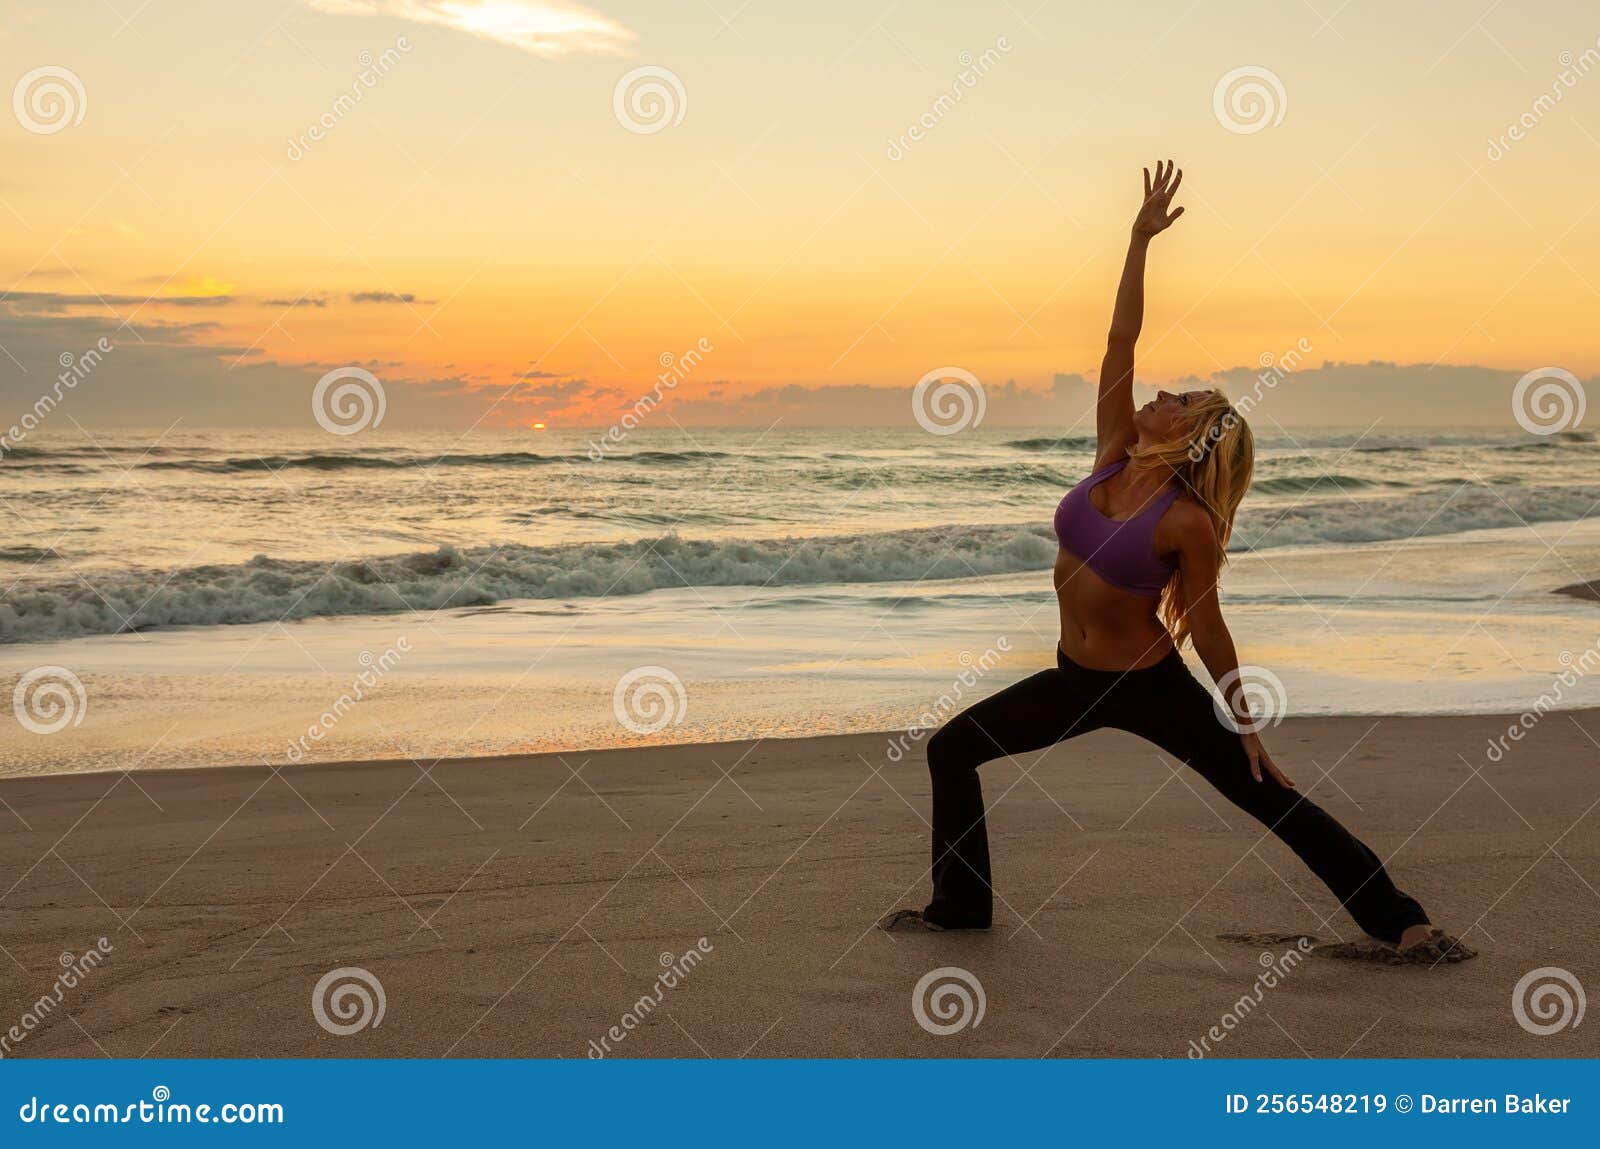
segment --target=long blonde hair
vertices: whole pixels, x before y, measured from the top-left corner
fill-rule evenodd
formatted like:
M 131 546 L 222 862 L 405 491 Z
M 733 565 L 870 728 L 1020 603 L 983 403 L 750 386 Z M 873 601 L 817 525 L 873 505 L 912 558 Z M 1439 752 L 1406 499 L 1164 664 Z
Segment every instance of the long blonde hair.
M 1212 390 L 1189 402 L 1185 410 L 1186 420 L 1174 440 L 1129 450 L 1130 467 L 1136 470 L 1163 468 L 1174 472 L 1183 489 L 1192 494 L 1207 513 L 1215 533 L 1222 567 L 1228 562 L 1226 552 L 1238 507 L 1253 480 L 1254 439 L 1248 424 L 1220 390 Z M 1190 637 L 1181 570 L 1175 571 L 1163 591 L 1160 613 L 1179 649 Z

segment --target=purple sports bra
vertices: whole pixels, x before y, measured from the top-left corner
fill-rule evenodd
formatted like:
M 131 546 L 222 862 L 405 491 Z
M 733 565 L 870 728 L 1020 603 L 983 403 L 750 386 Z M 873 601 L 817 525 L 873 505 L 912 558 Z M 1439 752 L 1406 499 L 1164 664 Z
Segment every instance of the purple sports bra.
M 1159 494 L 1140 513 L 1127 520 L 1111 520 L 1095 507 L 1090 498 L 1092 488 L 1125 468 L 1128 459 L 1122 459 L 1089 475 L 1067 493 L 1058 506 L 1053 522 L 1061 548 L 1074 555 L 1105 582 L 1141 596 L 1158 598 L 1178 564 L 1160 559 L 1154 554 L 1154 535 L 1158 522 L 1179 494 L 1175 485 Z

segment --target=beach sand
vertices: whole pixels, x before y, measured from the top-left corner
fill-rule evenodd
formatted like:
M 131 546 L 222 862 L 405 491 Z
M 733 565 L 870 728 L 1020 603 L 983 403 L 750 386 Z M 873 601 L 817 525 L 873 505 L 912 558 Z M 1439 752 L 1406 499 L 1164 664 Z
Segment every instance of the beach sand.
M 441 762 L 427 769 L 408 762 L 43 776 L 0 781 L 0 939 L 1 1031 L 31 1009 L 33 1023 L 8 1056 L 321 1056 L 584 1057 L 616 1025 L 610 1056 L 1183 1056 L 1216 1025 L 1210 1056 L 1597 1056 L 1600 1024 L 1533 1036 L 1512 1015 L 1513 986 L 1535 967 L 1560 966 L 1594 989 L 1600 975 L 1600 710 L 1547 714 L 1496 762 L 1486 752 L 1511 717 L 1291 718 L 1266 736 L 1284 769 L 1389 862 L 1398 883 L 1482 952 L 1475 961 L 1429 969 L 1310 957 L 1238 1016 L 1262 969 L 1262 947 L 1218 940 L 1221 933 L 1304 930 L 1330 940 L 1360 936 L 1323 887 L 1281 844 L 1147 744 L 1110 731 L 983 770 L 999 895 L 996 928 L 983 934 L 883 934 L 875 919 L 926 899 L 928 783 L 920 744 L 893 765 L 882 734 Z M 341 966 L 367 969 L 384 988 L 382 1023 L 343 1037 L 326 1031 L 312 1015 L 313 986 Z M 961 967 L 984 987 L 983 1019 L 947 1037 L 925 1032 L 912 1013 L 913 986 L 936 967 Z M 40 1016 L 32 1003 L 103 936 L 111 952 Z M 700 959 L 645 1011 L 635 1004 L 701 939 Z

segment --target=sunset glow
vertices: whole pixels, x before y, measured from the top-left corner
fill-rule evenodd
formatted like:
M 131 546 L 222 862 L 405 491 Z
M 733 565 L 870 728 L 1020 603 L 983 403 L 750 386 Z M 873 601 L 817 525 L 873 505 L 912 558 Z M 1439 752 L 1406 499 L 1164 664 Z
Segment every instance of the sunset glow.
M 1140 377 L 1153 383 L 1244 367 L 1306 338 L 1314 365 L 1382 361 L 1406 368 L 1400 391 L 1426 388 L 1436 366 L 1516 374 L 1553 363 L 1586 377 L 1600 368 L 1591 338 L 1600 220 L 1588 200 L 1600 154 L 1600 52 L 1584 5 L 1549 5 L 1537 24 L 1496 12 L 1439 44 L 1436 14 L 1401 9 L 1379 21 L 1231 4 L 1138 13 L 1045 6 L 1035 16 L 955 5 L 892 11 L 878 28 L 852 4 L 829 3 L 795 14 L 749 5 L 727 31 L 709 8 L 491 0 L 309 0 L 297 9 L 251 0 L 195 9 L 148 5 L 125 36 L 61 13 L 12 20 L 4 42 L 18 82 L 23 62 L 54 61 L 82 84 L 81 119 L 40 133 L 8 117 L 1 132 L 10 174 L 0 187 L 0 343 L 31 371 L 58 342 L 111 332 L 171 382 L 150 413 L 229 422 L 234 388 L 310 383 L 333 364 L 378 364 L 399 422 L 604 425 L 653 382 L 659 357 L 705 337 L 717 350 L 672 398 L 683 421 L 761 424 L 765 408 L 744 398 L 791 385 L 817 392 L 785 418 L 848 419 L 850 388 L 904 389 L 934 365 L 959 363 L 985 381 L 1043 395 L 1056 377 L 1093 374 L 1140 167 L 1171 152 L 1184 164 L 1189 215 L 1159 264 Z M 1266 122 L 1229 126 L 1227 100 L 1266 94 Z M 1257 68 L 1273 77 L 1256 92 L 1222 92 L 1224 77 Z M 41 317 L 80 322 L 81 334 L 41 336 Z

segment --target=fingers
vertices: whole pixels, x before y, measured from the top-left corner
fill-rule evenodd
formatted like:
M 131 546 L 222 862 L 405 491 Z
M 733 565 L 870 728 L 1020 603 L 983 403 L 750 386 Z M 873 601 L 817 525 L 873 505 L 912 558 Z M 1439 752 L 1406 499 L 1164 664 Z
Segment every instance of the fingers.
M 1170 193 L 1176 191 L 1181 174 L 1172 160 L 1157 161 L 1154 178 L 1149 185 L 1151 191 Z M 1145 169 L 1148 176 L 1149 169 Z
M 1176 168 L 1175 161 L 1169 160 L 1158 160 L 1153 173 L 1149 167 L 1142 168 L 1146 203 L 1156 199 L 1163 207 L 1169 202 L 1182 183 L 1182 171 Z M 1170 224 L 1184 210 L 1180 207 L 1167 218 L 1165 223 Z
M 1268 770 L 1275 781 L 1285 788 L 1294 788 L 1295 784 L 1279 769 L 1269 755 L 1263 755 L 1266 762 Z
M 1242 735 L 1242 743 L 1246 752 L 1252 776 L 1256 782 L 1261 782 L 1263 764 L 1274 781 L 1286 788 L 1294 788 L 1295 784 L 1278 768 L 1270 755 L 1254 735 Z

